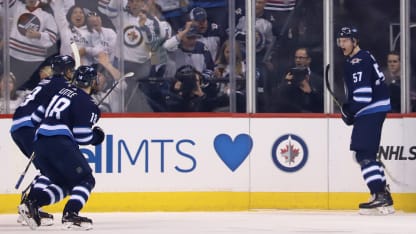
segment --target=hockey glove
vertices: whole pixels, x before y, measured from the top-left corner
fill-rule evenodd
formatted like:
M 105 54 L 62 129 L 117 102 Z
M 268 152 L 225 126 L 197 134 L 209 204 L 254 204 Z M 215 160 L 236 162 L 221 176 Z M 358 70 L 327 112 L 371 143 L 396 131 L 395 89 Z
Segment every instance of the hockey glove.
M 98 145 L 102 143 L 105 137 L 105 133 L 104 132 L 100 127 L 96 126 L 93 129 L 93 138 L 91 142 L 91 144 L 95 146 L 96 145 Z
M 355 120 L 354 116 L 351 112 L 348 104 L 343 104 L 341 110 L 342 115 L 342 119 L 347 126 L 353 125 Z

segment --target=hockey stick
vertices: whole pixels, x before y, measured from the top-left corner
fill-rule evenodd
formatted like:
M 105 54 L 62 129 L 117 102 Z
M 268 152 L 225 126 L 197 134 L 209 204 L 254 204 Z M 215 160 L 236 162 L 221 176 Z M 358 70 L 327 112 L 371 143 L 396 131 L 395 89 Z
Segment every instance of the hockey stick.
M 410 187 L 410 185 L 406 183 L 400 181 L 394 177 L 392 175 L 385 165 L 381 159 L 380 157 L 379 161 L 381 164 L 381 165 L 384 169 L 384 170 L 393 183 L 394 183 L 401 186 L 406 187 Z
M 73 55 L 73 57 L 75 61 L 75 69 L 76 69 L 81 65 L 81 61 L 79 51 L 77 46 L 75 42 L 71 42 L 71 44 L 70 44 Z
M 342 105 L 338 98 L 336 97 L 334 92 L 333 91 L 331 87 L 331 85 L 329 81 L 329 76 L 330 64 L 327 64 L 325 70 L 325 79 L 326 87 L 328 91 L 332 97 L 337 106 L 342 110 Z
M 112 85 L 112 86 L 104 96 L 98 103 L 97 106 L 100 106 L 103 102 L 114 89 L 120 82 L 121 81 L 127 78 L 133 77 L 135 75 L 134 72 L 128 72 L 128 73 L 124 75 Z
M 19 178 L 15 186 L 15 189 L 18 189 L 20 186 L 22 182 L 22 181 L 26 174 L 30 166 L 33 161 L 35 156 L 34 152 L 32 152 L 31 156 L 30 156 L 28 164 L 27 164 L 25 169 L 21 174 L 19 177 Z

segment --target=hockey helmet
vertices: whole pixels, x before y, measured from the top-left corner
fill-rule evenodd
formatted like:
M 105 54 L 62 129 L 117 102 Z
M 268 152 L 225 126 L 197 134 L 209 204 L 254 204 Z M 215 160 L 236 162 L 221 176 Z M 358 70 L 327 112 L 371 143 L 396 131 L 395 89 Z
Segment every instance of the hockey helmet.
M 81 88 L 85 88 L 92 87 L 94 90 L 94 86 L 96 86 L 98 81 L 96 69 L 92 66 L 81 66 L 75 71 L 74 76 L 74 85 Z
M 60 74 L 64 75 L 67 70 L 73 70 L 75 67 L 75 61 L 71 56 L 67 55 L 57 55 L 52 58 L 51 65 L 54 74 Z
M 338 33 L 337 38 L 344 38 L 359 39 L 359 34 L 357 28 L 356 28 L 352 26 L 344 26 L 346 27 L 342 27 Z

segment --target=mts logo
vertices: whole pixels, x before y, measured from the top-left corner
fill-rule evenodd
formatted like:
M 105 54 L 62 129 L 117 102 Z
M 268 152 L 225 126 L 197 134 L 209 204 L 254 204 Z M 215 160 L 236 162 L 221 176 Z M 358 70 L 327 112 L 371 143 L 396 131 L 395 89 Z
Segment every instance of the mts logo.
M 188 139 L 143 139 L 129 143 L 126 139 L 114 139 L 113 135 L 106 135 L 106 139 L 102 144 L 95 146 L 91 149 L 81 147 L 81 151 L 87 159 L 89 163 L 95 164 L 95 173 L 113 173 L 115 166 L 118 174 L 124 170 L 132 167 L 142 169 L 146 173 L 150 173 L 151 168 L 157 169 L 162 173 L 168 172 L 169 169 L 179 173 L 189 173 L 197 169 L 197 158 L 194 154 L 196 145 L 195 141 Z
M 403 146 L 380 146 L 378 154 L 378 157 L 383 159 L 386 160 L 416 160 L 416 146 L 411 146 L 408 150 Z

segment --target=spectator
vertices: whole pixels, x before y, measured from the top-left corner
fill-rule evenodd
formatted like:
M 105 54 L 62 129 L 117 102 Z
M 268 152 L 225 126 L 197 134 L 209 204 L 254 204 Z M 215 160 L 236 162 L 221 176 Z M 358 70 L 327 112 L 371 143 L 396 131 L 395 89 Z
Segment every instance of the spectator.
M 149 1 L 148 4 L 149 12 L 152 16 L 157 18 L 159 21 L 160 28 L 164 31 L 159 38 L 153 41 L 150 46 L 151 52 L 151 62 L 152 66 L 151 73 L 152 76 L 163 76 L 164 71 L 168 58 L 167 51 L 164 45 L 167 40 L 172 37 L 172 28 L 169 22 L 165 20 L 161 13 L 162 9 L 161 6 L 153 1 Z
M 230 57 L 231 53 L 230 42 L 229 40 L 226 40 L 222 45 L 219 51 L 218 57 L 215 63 L 216 66 L 214 72 L 215 76 L 219 78 L 225 78 L 229 76 L 231 72 Z M 241 48 L 239 43 L 235 43 L 235 54 L 236 58 L 235 71 L 235 75 L 239 77 L 244 77 L 245 73 L 245 64 L 244 59 L 242 55 Z
M 153 0 L 149 0 L 146 5 L 148 14 L 157 19 L 160 27 L 161 32 L 159 36 L 156 36 L 152 39 L 148 38 L 148 41 L 152 41 L 147 45 L 150 49 L 151 60 L 151 68 L 149 76 L 149 79 L 144 79 L 140 84 L 141 90 L 145 93 L 148 102 L 153 111 L 156 112 L 165 111 L 165 108 L 163 107 L 164 97 L 163 91 L 167 88 L 169 82 L 163 79 L 168 61 L 168 53 L 165 45 L 170 43 L 166 41 L 173 37 L 172 36 L 172 28 L 169 22 L 165 20 L 162 14 L 162 7 Z
M 197 31 L 192 25 L 192 23 L 187 23 L 184 29 L 180 30 L 176 36 L 171 38 L 167 43 L 166 46 L 168 50 L 169 61 L 167 65 L 165 76 L 168 77 L 174 77 L 178 68 L 184 65 L 192 65 L 198 72 L 202 73 L 206 70 L 214 71 L 214 63 L 211 55 L 209 51 L 203 43 L 199 41 L 200 35 Z
M 192 7 L 195 8 L 202 8 L 206 11 L 207 15 L 207 19 L 210 25 L 214 28 L 218 26 L 223 29 L 228 28 L 228 1 L 226 0 L 193 0 L 192 3 Z M 235 1 L 238 2 L 246 2 L 244 1 Z
M 116 47 L 117 39 L 117 35 L 115 31 L 111 28 L 103 27 L 101 17 L 97 12 L 89 11 L 87 13 L 87 28 L 90 33 L 88 41 L 91 41 L 90 46 L 86 48 L 86 52 L 91 55 L 89 58 L 88 64 L 98 63 L 99 57 L 106 56 L 109 58 L 105 60 L 108 61 L 111 65 L 114 61 L 114 50 Z
M 116 58 L 115 64 L 120 67 L 124 67 L 124 72 L 135 72 L 135 79 L 130 79 L 126 80 L 128 85 L 127 89 L 125 93 L 126 102 L 125 106 L 128 112 L 151 112 L 152 110 L 147 102 L 147 98 L 144 94 L 141 86 L 138 81 L 149 76 L 151 69 L 151 48 L 159 43 L 163 40 L 165 31 L 161 26 L 159 19 L 148 12 L 149 8 L 144 0 L 131 0 L 125 1 L 111 0 L 104 4 L 100 5 L 100 9 L 112 20 L 114 26 L 118 29 L 118 33 L 123 33 L 123 44 L 120 46 L 116 46 Z M 124 9 L 120 13 L 119 9 Z
M 269 46 L 272 41 L 273 36 L 272 29 L 272 24 L 269 19 L 263 17 L 264 12 L 265 0 L 256 0 L 256 12 L 255 29 L 256 33 L 255 37 L 256 41 L 256 60 L 260 61 L 260 62 L 264 60 L 263 56 L 266 51 L 267 47 Z M 237 41 L 245 45 L 246 37 L 246 28 L 247 20 L 245 16 L 241 16 L 236 26 L 236 31 L 235 33 Z M 245 46 L 242 46 L 243 51 L 245 54 Z
M 38 79 L 32 77 L 38 67 L 48 56 L 48 49 L 52 48 L 56 43 L 58 34 L 57 27 L 52 15 L 46 11 L 49 6 L 36 0 L 20 0 L 10 5 L 10 11 L 13 18 L 11 24 L 9 44 L 10 52 L 10 71 L 16 76 L 16 89 L 23 89 L 23 85 L 29 89 L 33 89 L 39 81 Z
M 102 102 L 99 106 L 100 112 L 122 112 L 122 92 L 128 87 L 125 81 L 120 79 L 121 75 L 118 69 L 114 68 L 111 64 L 105 62 L 101 63 L 95 64 L 97 72 L 97 81 L 98 79 L 97 87 L 97 91 L 92 96 L 97 103 Z M 112 85 L 115 85 L 113 89 L 111 91 Z M 108 93 L 108 97 L 105 97 L 107 94 Z
M 266 3 L 265 9 L 268 13 L 269 11 L 275 19 L 277 23 L 283 23 L 286 18 L 288 13 L 294 9 L 296 5 L 296 0 L 288 0 L 284 1 L 280 0 L 267 0 Z
M 92 47 L 92 43 L 90 40 L 90 33 L 87 28 L 86 23 L 86 14 L 83 8 L 77 5 L 74 5 L 69 8 L 68 12 L 64 12 L 64 7 L 62 1 L 53 1 L 50 6 L 53 8 L 55 19 L 58 24 L 61 42 L 60 49 L 60 55 L 70 55 L 74 56 L 71 49 L 71 43 L 74 42 L 77 46 L 81 60 L 81 65 L 87 65 L 91 64 L 91 57 L 93 56 L 87 53 L 87 48 Z
M 102 14 L 100 10 L 99 11 L 99 6 L 102 4 L 104 7 L 108 1 L 109 0 L 92 0 L 94 1 L 88 0 L 60 0 L 65 2 L 64 3 L 65 12 L 68 12 L 69 8 L 73 5 L 75 5 L 79 6 L 84 9 L 88 9 L 90 11 L 98 13 L 100 15 L 103 27 L 115 29 L 115 28 L 111 21 L 106 15 Z M 120 0 L 123 1 L 127 1 L 125 0 Z
M 234 75 L 236 80 L 236 85 L 235 89 L 237 100 L 237 112 L 244 112 L 245 110 L 245 65 L 241 50 L 239 43 L 235 43 L 235 54 L 236 58 L 235 71 Z M 222 44 L 218 54 L 218 57 L 214 71 L 214 76 L 218 78 L 229 79 L 231 71 L 230 58 L 231 52 L 230 43 L 229 39 Z M 215 110 L 217 111 L 229 111 L 229 97 L 230 93 L 229 80 L 226 80 L 219 83 L 219 91 L 217 101 L 217 106 L 221 108 Z
M 198 112 L 207 111 L 204 105 L 205 105 L 206 96 L 201 87 L 202 83 L 202 74 L 197 71 L 192 65 L 184 65 L 179 67 L 176 73 L 170 90 L 170 94 L 166 98 L 166 102 L 167 110 L 171 112 Z
M 323 99 L 322 95 L 316 92 L 312 87 L 310 83 L 310 77 L 309 73 L 307 69 L 303 67 L 296 67 L 291 69 L 284 82 L 282 82 L 274 93 L 272 99 L 272 103 L 269 108 L 270 112 L 285 113 L 312 113 L 310 112 L 318 113 L 323 112 Z
M 392 51 L 388 53 L 387 58 L 387 66 L 383 71 L 384 75 L 386 80 L 385 79 L 386 84 L 392 84 L 390 83 L 400 82 L 400 55 L 399 53 L 395 51 Z
M 295 67 L 303 68 L 307 69 L 309 77 L 309 82 L 311 86 L 312 90 L 313 89 L 319 94 L 323 97 L 323 77 L 316 73 L 311 70 L 311 66 L 312 60 L 309 49 L 308 49 L 304 47 L 301 47 L 295 50 L 294 59 Z M 288 76 L 290 73 L 289 71 L 285 76 L 285 82 L 290 79 Z M 322 104 L 322 110 L 323 108 L 323 102 Z
M 180 0 L 176 1 L 168 0 L 152 0 L 161 6 L 161 11 L 164 18 L 171 26 L 173 31 L 178 31 L 186 21 L 186 13 L 188 12 L 192 5 L 190 1 L 191 0 Z
M 214 61 L 217 55 L 217 52 L 219 48 L 220 44 L 225 36 L 223 26 L 216 23 L 209 24 L 207 16 L 207 12 L 203 8 L 197 7 L 191 10 L 189 14 L 189 20 L 191 20 L 193 25 L 201 36 L 198 40 L 199 41 L 203 42 L 210 52 L 213 60 Z
M 0 82 L 0 114 L 14 113 L 15 109 L 20 105 L 24 98 L 16 89 L 16 79 L 12 72 L 10 73 L 8 77 L 3 74 L 1 77 Z M 6 104 L 7 99 L 9 102 L 9 111 L 7 111 Z M 9 97 L 7 98 L 6 94 L 9 94 Z
M 386 69 L 384 69 L 383 73 L 385 77 L 385 81 L 389 88 L 390 92 L 390 98 L 392 110 L 392 112 L 400 113 L 401 111 L 401 98 L 400 65 L 400 54 L 394 51 L 392 51 L 388 53 L 387 58 L 387 65 Z
M 267 52 L 273 40 L 272 23 L 265 17 L 264 12 L 264 8 L 267 0 L 256 0 L 255 8 L 256 8 L 255 30 L 256 50 L 256 69 L 259 74 L 257 82 L 257 99 L 259 100 L 257 112 L 264 112 L 268 102 L 271 97 L 272 80 L 271 79 L 270 74 L 273 69 L 273 65 L 270 61 L 270 57 Z M 247 18 L 243 15 L 238 21 L 236 28 L 235 36 L 237 41 L 241 42 L 241 47 L 245 56 L 246 27 L 247 23 Z
M 278 64 L 274 67 L 275 71 L 276 77 L 283 77 L 287 71 L 286 68 L 291 67 L 292 62 L 287 55 L 291 53 L 299 47 L 305 47 L 309 49 L 309 56 L 314 58 L 315 63 L 311 65 L 311 69 L 317 73 L 322 74 L 323 43 L 323 20 L 315 16 L 321 14 L 323 9 L 322 2 L 297 0 L 295 5 L 294 1 L 288 1 L 293 3 L 286 13 L 275 11 L 276 14 L 282 14 L 284 21 L 279 21 L 279 16 L 274 23 L 274 34 L 278 37 L 273 47 L 273 64 Z
M 392 112 L 397 113 L 401 113 L 401 74 L 400 63 L 401 61 L 399 52 L 394 51 L 390 51 L 387 56 L 387 67 L 382 71 L 385 77 L 385 81 L 389 88 L 390 92 L 390 103 L 391 101 Z M 414 107 L 416 106 L 416 92 L 415 88 L 414 79 L 410 79 L 410 98 L 411 106 Z

